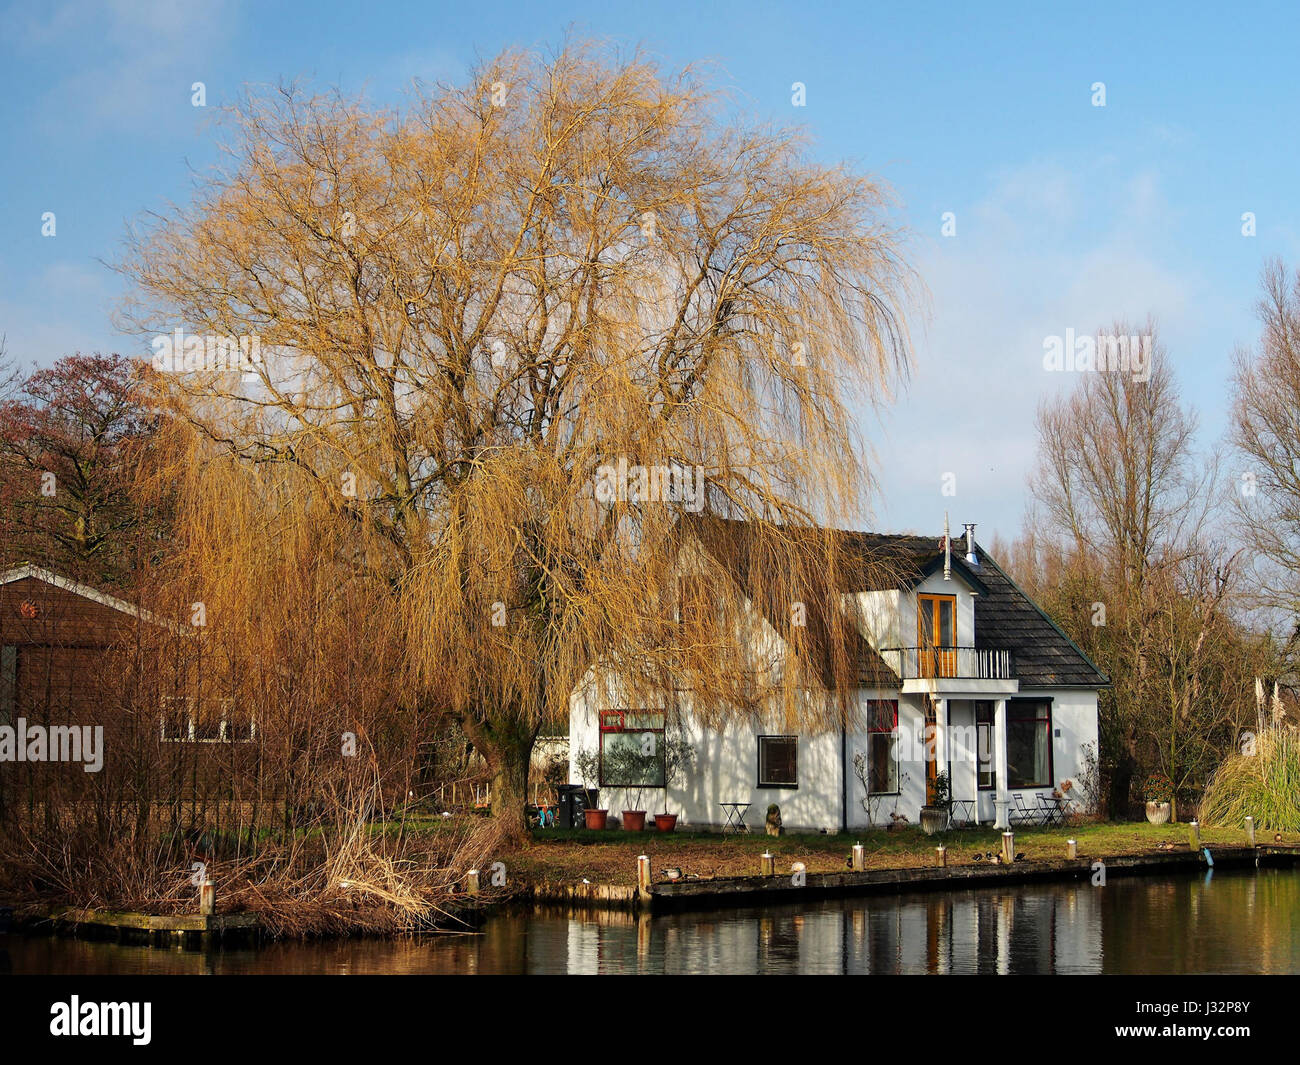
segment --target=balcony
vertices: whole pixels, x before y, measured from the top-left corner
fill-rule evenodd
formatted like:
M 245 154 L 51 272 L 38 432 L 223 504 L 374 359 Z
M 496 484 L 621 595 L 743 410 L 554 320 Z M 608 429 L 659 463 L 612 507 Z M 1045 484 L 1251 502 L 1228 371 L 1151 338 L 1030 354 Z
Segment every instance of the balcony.
M 976 680 L 1009 681 L 1015 678 L 1014 658 L 1011 651 L 968 647 L 897 647 L 881 649 L 880 653 L 885 662 L 895 671 L 901 680 Z

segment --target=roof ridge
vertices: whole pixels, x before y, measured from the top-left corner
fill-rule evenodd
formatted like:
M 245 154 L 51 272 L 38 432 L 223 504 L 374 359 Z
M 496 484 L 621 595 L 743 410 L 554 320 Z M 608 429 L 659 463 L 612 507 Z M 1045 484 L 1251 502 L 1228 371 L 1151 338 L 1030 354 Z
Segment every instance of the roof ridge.
M 159 617 L 147 609 L 102 591 L 92 586 L 30 562 L 26 562 L 0 573 L 0 587 L 18 580 L 30 578 L 98 603 L 103 606 L 153 624 L 170 627 L 176 623 Z

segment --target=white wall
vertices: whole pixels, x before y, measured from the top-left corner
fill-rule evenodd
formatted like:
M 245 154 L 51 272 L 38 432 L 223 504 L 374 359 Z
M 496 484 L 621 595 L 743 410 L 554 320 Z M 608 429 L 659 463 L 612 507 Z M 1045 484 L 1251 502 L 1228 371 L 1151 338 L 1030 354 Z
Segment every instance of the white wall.
M 841 790 L 847 778 L 847 814 L 849 829 L 868 827 L 868 813 L 863 804 L 864 790 L 853 769 L 853 755 L 868 748 L 866 733 L 855 731 L 848 734 L 846 757 L 842 763 L 840 733 L 798 736 L 798 788 L 758 788 L 757 783 L 758 736 L 790 734 L 775 724 L 733 722 L 721 731 L 703 729 L 686 711 L 680 725 L 681 735 L 695 747 L 695 762 L 668 788 L 667 811 L 678 814 L 681 826 L 718 827 L 724 822 L 720 801 L 751 802 L 746 820 L 751 829 L 761 831 L 768 803 L 780 805 L 784 826 L 791 831 L 839 830 L 841 823 Z M 895 698 L 899 701 L 900 794 L 881 798 L 874 806 L 876 826 L 887 825 L 895 808 L 915 826 L 925 799 L 924 715 L 920 696 L 863 690 L 856 695 L 860 706 L 870 699 Z M 1097 744 L 1097 693 L 1091 689 L 1025 690 L 1021 695 L 1052 698 L 1054 785 L 1068 778 L 1079 782 L 1083 771 L 1083 744 Z M 579 782 L 575 761 L 580 750 L 596 748 L 599 736 L 599 709 L 627 705 L 608 697 L 609 685 L 592 685 L 590 701 L 578 690 L 571 699 L 570 779 Z M 970 752 L 961 747 L 951 733 L 948 754 L 955 780 L 954 797 L 969 798 Z M 601 803 L 617 816 L 632 800 L 624 789 L 602 788 Z M 651 813 L 664 810 L 664 789 L 646 790 L 642 804 Z M 970 719 L 969 702 L 953 700 L 950 715 L 953 725 Z M 992 820 L 992 792 L 981 792 L 980 817 Z M 1026 801 L 1034 806 L 1037 794 L 1050 794 L 1050 788 L 1024 792 Z

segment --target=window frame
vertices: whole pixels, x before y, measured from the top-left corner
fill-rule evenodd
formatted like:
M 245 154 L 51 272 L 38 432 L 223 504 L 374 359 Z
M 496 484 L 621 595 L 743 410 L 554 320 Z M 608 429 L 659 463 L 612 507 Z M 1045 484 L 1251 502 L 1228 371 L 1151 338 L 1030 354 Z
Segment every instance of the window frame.
M 790 734 L 761 734 L 757 736 L 756 754 L 757 758 L 756 773 L 756 787 L 764 789 L 798 790 L 799 784 L 798 735 Z M 766 743 L 771 741 L 793 743 L 793 763 L 794 777 L 793 782 L 773 782 L 764 780 L 764 750 Z
M 227 744 L 256 742 L 257 734 L 256 717 L 251 711 L 247 718 L 249 735 L 232 739 L 230 726 L 235 700 L 229 697 L 222 698 L 219 703 L 220 715 L 216 722 L 216 734 L 211 736 L 199 736 L 199 720 L 195 710 L 195 700 L 191 696 L 168 695 L 160 697 L 163 705 L 160 711 L 159 741 L 167 743 Z M 169 716 L 184 722 L 186 733 L 182 736 L 168 735 L 167 725 Z M 181 704 L 183 709 L 172 709 L 176 704 Z
M 901 794 L 901 774 L 899 768 L 899 700 L 868 700 L 867 740 L 867 793 L 869 797 L 884 796 L 895 796 Z M 889 790 L 872 790 L 872 747 L 876 736 L 892 737 L 891 749 L 893 772 L 893 788 Z M 877 727 L 870 710 L 879 706 L 888 706 L 892 708 L 892 728 L 886 729 Z
M 918 647 L 925 648 L 929 646 L 924 639 L 924 625 L 923 618 L 926 612 L 924 608 L 928 603 L 930 619 L 933 625 L 936 620 L 938 604 L 948 603 L 951 610 L 951 642 L 947 644 L 939 644 L 937 634 L 939 626 L 935 625 L 936 635 L 933 645 L 933 650 L 948 650 L 960 647 L 958 633 L 957 600 L 956 594 L 932 593 L 918 593 L 917 640 Z
M 1048 698 L 1023 698 L 1007 700 L 1007 726 L 1006 733 L 1008 790 L 1024 791 L 1049 789 L 1055 787 L 1053 718 L 1052 713 L 1052 700 Z M 1014 784 L 1011 778 L 1012 767 L 1010 756 L 1010 748 L 1013 723 L 1029 721 L 1045 724 L 1046 728 L 1047 748 L 1046 783 Z M 1030 708 L 1038 708 L 1043 712 L 1028 716 L 1023 712 Z M 1017 705 L 1022 712 L 1017 713 Z
M 667 715 L 664 711 L 627 709 L 600 710 L 597 750 L 598 762 L 598 787 L 626 790 L 664 788 L 666 784 L 666 752 L 664 738 L 666 734 Z M 661 738 L 657 741 L 656 750 L 665 783 L 624 783 L 611 781 L 606 778 L 604 755 L 605 751 L 605 736 L 610 735 L 643 735 L 648 733 L 655 733 Z M 641 715 L 658 718 L 660 723 L 657 727 L 627 727 L 628 715 Z
M 997 783 L 994 718 L 996 710 L 993 700 L 975 700 L 976 745 L 975 754 L 977 770 L 977 791 L 996 791 Z M 984 762 L 981 756 L 981 739 L 987 737 L 988 760 L 987 765 L 988 784 L 979 783 L 985 771 Z M 987 708 L 988 720 L 984 721 L 980 718 L 982 708 Z

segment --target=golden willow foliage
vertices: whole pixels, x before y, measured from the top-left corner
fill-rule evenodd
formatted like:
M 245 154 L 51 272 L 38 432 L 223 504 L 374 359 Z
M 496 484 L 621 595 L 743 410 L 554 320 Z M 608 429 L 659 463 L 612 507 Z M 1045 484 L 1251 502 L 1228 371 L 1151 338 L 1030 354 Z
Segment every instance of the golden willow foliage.
M 495 803 L 520 827 L 528 751 L 540 728 L 564 722 L 571 691 L 598 660 L 639 699 L 665 698 L 679 686 L 717 694 L 709 715 L 756 711 L 754 676 L 736 691 L 747 640 L 734 626 L 755 586 L 779 629 L 801 603 L 818 622 L 795 630 L 796 662 L 785 667 L 786 687 L 816 676 L 841 689 L 856 664 L 843 614 L 829 600 L 854 582 L 825 527 L 859 520 L 867 484 L 854 418 L 886 396 L 909 356 L 900 310 L 908 279 L 880 186 L 845 169 L 810 163 L 800 134 L 734 120 L 700 71 L 665 72 L 645 54 L 619 55 L 597 44 L 570 42 L 553 57 L 506 52 L 456 86 L 417 89 L 400 112 L 290 88 L 250 96 L 233 112 L 228 166 L 199 189 L 192 206 L 149 219 L 132 236 L 123 269 L 138 285 L 127 316 L 143 333 L 260 337 L 263 360 L 252 383 L 233 373 L 160 373 L 161 401 L 231 461 L 194 462 L 180 450 L 172 473 L 189 481 L 199 538 L 186 540 L 194 598 L 219 601 L 248 639 L 310 613 L 332 597 L 357 598 L 339 648 L 356 639 L 353 682 L 388 689 L 404 710 L 451 712 L 496 772 Z M 740 522 L 711 527 L 723 557 L 743 558 L 745 576 L 707 561 L 696 568 L 718 615 L 707 639 L 674 625 L 683 523 L 695 510 Z M 598 495 L 599 469 L 623 461 L 630 467 L 699 468 L 705 488 L 691 504 Z M 275 586 L 280 601 L 259 615 L 271 575 L 256 558 L 273 541 L 300 558 L 327 551 L 330 564 Z M 834 699 L 806 707 L 811 728 L 837 719 Z

